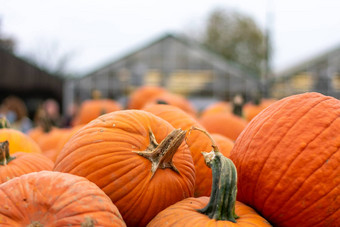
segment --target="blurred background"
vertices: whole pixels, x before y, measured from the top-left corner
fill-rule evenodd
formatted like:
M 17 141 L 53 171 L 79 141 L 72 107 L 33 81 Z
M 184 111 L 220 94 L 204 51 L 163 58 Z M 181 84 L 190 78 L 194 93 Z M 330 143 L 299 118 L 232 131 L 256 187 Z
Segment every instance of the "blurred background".
M 19 120 L 26 122 L 17 127 L 25 132 L 36 125 L 40 116 L 47 113 L 59 127 L 67 127 L 78 106 L 86 100 L 96 98 L 116 100 L 125 108 L 133 92 L 144 86 L 157 86 L 188 99 L 199 112 L 214 102 L 221 101 L 230 102 L 236 95 L 241 95 L 243 102 L 257 102 L 261 98 L 277 100 L 294 94 L 313 91 L 340 98 L 340 1 L 334 0 L 295 1 L 291 0 L 238 0 L 220 1 L 216 0 L 188 1 L 125 0 L 127 1 L 59 0 L 44 1 L 40 0 L 0 0 L 0 92 L 1 112 L 13 123 Z

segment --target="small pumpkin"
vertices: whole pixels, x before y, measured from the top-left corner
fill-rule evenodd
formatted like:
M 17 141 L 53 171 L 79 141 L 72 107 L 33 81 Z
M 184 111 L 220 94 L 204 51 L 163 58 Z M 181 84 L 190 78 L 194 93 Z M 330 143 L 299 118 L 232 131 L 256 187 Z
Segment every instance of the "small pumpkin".
M 218 149 L 217 145 L 213 142 L 213 149 L 210 153 L 203 152 L 204 158 L 207 164 L 212 170 L 213 177 L 212 192 L 210 197 L 188 198 L 181 201 L 169 207 L 162 211 L 147 225 L 148 227 L 169 226 L 179 227 L 202 226 L 257 226 L 271 226 L 264 218 L 259 215 L 251 208 L 241 203 L 236 201 L 237 187 L 237 171 L 232 161 L 221 154 Z M 203 132 L 205 133 L 213 140 L 204 130 Z
M 222 101 L 218 101 L 209 105 L 204 109 L 203 110 L 200 115 L 201 117 L 206 115 L 218 113 L 232 113 L 232 106 L 230 102 Z
M 234 114 L 230 113 L 214 113 L 216 114 L 211 114 L 203 116 L 199 119 L 199 123 L 210 133 L 217 133 L 229 138 L 234 141 L 237 139 L 237 138 L 246 127 L 247 126 L 247 122 L 242 118 Z
M 32 172 L 36 172 L 44 170 L 53 170 L 54 163 L 49 159 L 42 154 L 37 153 L 33 153 L 17 152 L 12 155 L 10 155 L 9 149 L 9 145 L 8 141 L 0 142 L 0 184 L 5 182 L 12 178 L 20 176 L 24 174 Z
M 337 99 L 314 92 L 290 96 L 280 100 L 269 106 L 252 120 L 236 142 L 230 156 L 237 168 L 239 177 L 238 186 L 238 200 L 247 204 L 255 209 L 270 222 L 277 226 L 300 226 L 338 226 L 340 222 L 340 204 L 339 200 L 340 190 L 340 101 Z
M 109 99 L 93 99 L 89 100 L 86 100 L 82 102 L 77 113 L 76 114 L 72 122 L 73 126 L 86 124 L 93 120 L 101 115 L 115 111 L 121 110 L 122 108 L 121 104 L 113 100 Z
M 104 193 L 94 184 L 84 178 L 70 174 L 50 171 L 41 171 L 23 175 L 12 179 L 0 185 L 0 199 L 1 203 L 0 210 L 0 226 L 26 226 L 33 227 L 52 226 L 56 227 L 69 226 L 126 226 L 117 208 Z
M 20 151 L 20 152 L 33 153 L 42 153 L 40 148 L 37 143 L 26 134 L 18 130 L 10 128 L 10 125 L 6 119 L 7 118 L 0 118 L 0 141 L 5 141 L 7 140 L 9 142 L 9 146 L 10 154 L 13 154 Z
M 244 116 L 245 120 L 249 122 L 257 115 L 263 110 L 278 100 L 274 99 L 263 99 L 258 103 L 246 103 L 243 108 Z
M 155 97 L 160 95 L 161 94 L 169 92 L 165 89 L 165 88 L 157 86 L 141 86 L 132 92 L 129 96 L 129 98 L 127 106 L 128 109 L 142 109 L 147 102 L 151 100 Z
M 148 106 L 146 105 L 157 104 L 166 104 L 170 105 L 175 106 L 181 109 L 192 116 L 192 117 L 196 117 L 197 113 L 197 111 L 193 105 L 188 99 L 181 95 L 168 92 L 166 93 L 162 93 L 149 100 L 145 105 L 144 107 Z
M 103 115 L 92 121 L 80 130 L 67 142 L 57 158 L 54 170 L 73 174 L 85 177 L 99 186 L 111 199 L 113 203 L 117 206 L 128 226 L 144 226 L 159 212 L 170 205 L 194 194 L 195 170 L 190 151 L 184 141 L 186 132 L 180 129 L 176 129 L 164 120 L 148 112 L 140 110 L 122 110 Z

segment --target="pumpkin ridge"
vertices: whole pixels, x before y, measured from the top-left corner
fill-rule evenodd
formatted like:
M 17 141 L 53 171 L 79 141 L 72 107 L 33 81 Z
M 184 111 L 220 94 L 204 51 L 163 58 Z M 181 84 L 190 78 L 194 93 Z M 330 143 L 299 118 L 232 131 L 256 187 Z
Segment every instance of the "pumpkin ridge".
M 56 196 L 56 199 L 52 202 L 50 207 L 49 208 L 45 213 L 45 217 L 47 213 L 48 214 L 50 210 L 62 195 L 67 192 L 69 188 L 66 188 L 62 193 L 61 192 L 57 198 Z M 56 215 L 62 210 L 63 209 L 59 210 L 56 214 Z M 66 206 L 70 204 L 65 205 L 63 208 L 66 207 L 68 207 Z M 36 191 L 39 192 L 40 194 L 40 191 Z M 51 184 L 53 182 L 52 180 Z M 76 183 L 78 183 L 77 181 Z
M 104 186 L 101 187 L 103 191 L 106 191 L 106 187 L 108 187 L 113 183 L 115 182 L 113 181 L 114 182 L 109 182 L 109 183 L 104 185 Z M 139 188 L 137 186 L 141 184 L 142 183 L 146 184 L 146 181 L 142 181 L 144 180 L 140 181 L 137 183 L 135 188 Z M 122 196 L 126 196 L 129 195 L 130 192 L 134 192 L 135 189 L 133 189 L 129 192 L 126 192 L 128 193 L 122 195 Z M 127 171 L 121 174 L 125 175 L 127 173 L 131 171 L 131 169 L 127 168 Z M 138 166 L 140 167 L 144 166 L 142 165 Z M 112 197 L 112 195 L 109 195 L 109 197 Z M 141 191 L 143 190 L 138 190 Z M 141 193 L 136 193 L 139 194 Z M 117 192 L 116 190 L 115 192 Z M 115 202 L 114 200 L 113 202 Z M 136 196 L 137 198 L 137 195 Z
M 296 119 L 294 123 L 292 123 L 291 127 L 288 129 L 280 139 L 276 145 L 271 149 L 273 150 L 277 149 L 276 148 L 281 142 L 286 135 L 287 137 L 287 135 L 302 118 L 317 106 L 323 102 L 332 98 L 326 97 L 321 100 L 317 100 L 319 101 L 313 105 L 304 113 L 300 115 L 298 119 L 294 118 Z M 253 188 L 252 193 L 252 197 L 253 199 L 252 204 L 256 203 L 254 202 L 255 196 L 254 197 L 255 192 L 257 189 L 259 184 L 259 180 L 262 174 L 262 172 L 268 160 L 271 156 L 273 153 L 274 152 L 270 152 L 266 158 L 261 166 L 261 169 L 255 181 L 256 182 L 257 182 L 255 187 Z M 262 204 L 262 207 L 258 207 L 258 211 L 261 213 L 262 213 L 262 209 L 264 206 L 266 200 L 268 199 L 269 195 L 267 197 Z M 273 191 L 272 189 L 271 193 Z M 251 144 L 250 142 L 249 144 Z M 281 177 L 280 178 L 281 180 Z
M 314 226 L 317 226 L 317 223 L 321 222 L 325 220 L 333 215 L 337 214 L 335 213 L 337 212 L 333 212 L 323 219 L 319 219 L 321 220 L 316 223 L 314 223 Z M 293 217 L 294 218 L 298 217 L 300 214 L 300 216 L 303 215 L 304 212 L 308 210 L 309 209 L 305 209 L 305 210 Z M 335 188 L 336 190 L 338 186 L 335 186 L 334 188 L 327 193 L 326 192 L 325 196 L 332 192 Z M 289 221 L 289 218 L 286 219 L 280 222 L 283 223 Z M 310 208 L 314 205 L 316 204 L 310 204 L 312 205 L 308 208 Z M 321 201 L 319 200 L 324 199 L 322 198 L 318 200 L 315 202 Z
M 61 220 L 66 219 L 72 217 L 87 215 L 85 214 L 89 213 L 94 214 L 100 213 L 104 213 L 108 211 L 107 209 L 105 210 L 101 210 L 99 211 L 95 209 L 91 210 L 88 210 L 82 213 L 79 213 L 78 211 L 77 215 L 70 214 L 69 216 L 64 216 L 64 217 L 57 220 Z M 94 195 L 88 195 L 81 198 L 91 197 Z M 68 205 L 70 205 L 69 203 Z M 95 224 L 94 226 L 96 226 Z
M 72 201 L 70 201 L 66 204 L 63 205 L 62 209 L 59 209 L 57 213 L 55 215 L 59 214 L 58 213 L 63 211 L 63 209 L 66 209 L 69 205 L 73 205 L 71 204 L 75 202 L 71 200 Z M 53 203 L 54 206 L 54 203 L 58 201 L 58 199 L 62 196 L 67 192 L 71 189 L 70 188 L 66 188 L 66 190 L 65 190 L 57 197 Z M 82 179 L 84 180 L 80 181 L 78 181 L 71 185 L 73 186 L 78 184 L 82 184 L 82 183 L 87 180 Z M 86 196 L 82 196 L 81 199 L 88 197 L 92 197 L 95 195 L 84 195 Z M 87 212 L 83 212 L 86 213 L 91 211 L 85 211 Z M 66 217 L 66 218 L 71 216 L 63 216 Z M 53 206 L 51 205 L 49 209 Z M 100 210 L 103 211 L 107 211 L 105 210 Z M 98 196 L 97 194 L 96 196 Z M 72 217 L 72 214 L 71 215 Z
M 108 164 L 103 168 L 99 168 L 93 171 L 89 174 L 88 173 L 87 178 L 93 178 L 91 177 L 97 173 L 97 172 L 102 171 L 106 169 L 109 169 L 116 165 L 119 166 L 126 166 L 121 163 L 124 162 L 129 162 L 129 159 L 121 159 L 123 160 L 118 160 L 109 164 Z M 93 163 L 93 159 L 99 159 L 99 157 L 102 159 L 112 156 L 112 153 L 108 153 L 104 154 L 101 154 L 92 156 L 87 159 L 89 161 L 84 162 L 84 165 L 87 165 L 88 162 L 90 164 Z M 78 167 L 75 167 L 69 171 L 70 173 L 74 171 Z M 124 173 L 124 174 L 128 172 L 129 170 L 125 172 Z M 123 151 L 122 154 L 123 155 L 124 155 Z M 104 188 L 106 186 L 105 184 Z
M 322 165 L 317 168 L 307 177 L 305 179 L 299 187 L 299 189 L 292 194 L 289 198 L 282 206 L 282 207 L 292 199 L 293 195 L 298 192 L 300 191 L 301 187 L 309 178 L 312 175 L 324 165 L 327 163 L 323 162 L 322 161 Z M 333 188 L 326 193 L 322 195 L 325 195 L 322 197 L 310 204 L 309 205 L 302 213 L 309 209 L 319 201 L 322 199 L 324 199 L 324 197 L 330 193 L 339 186 L 337 185 L 335 185 L 334 188 Z M 330 155 L 326 160 L 331 158 L 333 155 L 337 154 L 337 153 L 340 149 L 339 147 L 335 152 Z M 277 213 L 277 211 L 274 211 L 272 214 L 267 217 L 267 219 L 270 219 L 271 216 Z M 298 216 L 299 214 L 295 215 Z M 289 218 L 288 216 L 287 221 Z M 332 213 L 333 214 L 336 212 Z
M 17 208 L 17 203 L 14 202 L 10 196 L 10 194 L 9 194 L 4 190 L 2 190 L 4 189 L 0 187 L 0 190 L 4 193 L 11 203 L 11 209 L 15 208 L 16 210 L 20 215 L 20 217 L 24 217 L 22 210 Z M 7 182 L 3 183 L 3 184 L 7 184 L 5 183 Z
M 339 117 L 337 117 L 331 122 L 318 134 L 308 142 L 301 152 L 298 153 L 292 160 L 292 161 L 287 167 L 284 172 L 288 171 L 289 169 L 296 160 L 296 158 L 300 156 L 306 149 L 308 145 L 312 142 L 327 129 L 330 125 L 336 121 Z M 298 190 L 295 191 L 294 194 L 290 195 L 288 200 L 283 204 L 280 206 L 282 207 L 287 203 L 288 203 L 295 193 L 298 193 L 300 190 L 302 185 L 308 180 L 310 176 L 314 174 L 314 172 L 321 168 L 325 163 L 324 161 L 319 167 L 315 168 L 313 172 L 310 173 L 300 185 Z M 264 207 L 268 199 L 275 190 L 277 186 L 281 181 L 284 174 L 281 174 L 280 178 L 278 180 L 277 184 L 274 186 L 272 191 L 271 192 L 264 201 L 263 204 Z M 332 157 L 339 149 L 339 147 L 335 152 L 330 155 L 326 160 Z M 271 216 L 277 212 L 277 210 L 270 215 L 266 217 L 268 218 L 266 219 L 270 219 Z M 280 209 L 279 207 L 278 209 Z
M 269 119 L 278 112 L 283 109 L 286 104 L 287 106 L 287 103 L 277 103 L 278 107 L 276 107 L 276 111 L 273 111 L 269 114 L 271 115 L 267 115 L 261 118 L 255 118 L 251 120 L 255 122 L 252 124 L 257 124 L 259 120 L 260 121 L 264 121 L 269 118 Z M 242 168 L 244 160 L 247 155 L 245 152 L 242 157 L 239 162 L 240 162 L 239 166 L 237 170 L 239 171 L 237 172 L 242 172 Z M 255 133 L 252 137 L 253 138 L 255 138 L 258 134 L 260 130 L 264 127 L 264 124 L 262 124 L 259 129 L 257 129 Z M 238 194 L 244 194 L 242 188 L 243 190 L 242 186 L 241 188 L 238 188 L 239 192 Z M 248 143 L 246 150 L 248 150 L 251 145 L 252 145 L 252 141 Z
M 314 226 L 320 226 L 318 224 L 321 222 L 326 220 L 332 216 L 337 214 L 338 213 L 334 212 L 333 213 L 327 216 L 323 219 L 322 219 L 319 221 L 315 223 L 314 222 Z M 334 221 L 333 219 L 329 225 L 325 225 L 328 226 L 333 226 L 330 224 L 334 224 L 339 223 L 339 218 L 338 220 L 334 219 Z M 336 189 L 336 188 L 337 187 L 333 188 Z

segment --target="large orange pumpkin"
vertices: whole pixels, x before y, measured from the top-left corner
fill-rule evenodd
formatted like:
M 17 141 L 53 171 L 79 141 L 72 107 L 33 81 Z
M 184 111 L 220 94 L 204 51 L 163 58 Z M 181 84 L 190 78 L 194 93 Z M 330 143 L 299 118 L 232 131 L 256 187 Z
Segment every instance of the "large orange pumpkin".
M 1 203 L 0 210 L 0 226 L 27 226 L 32 227 L 51 226 L 55 227 L 70 226 L 126 226 L 118 210 L 106 195 L 94 184 L 84 178 L 70 174 L 50 171 L 41 171 L 27 174 L 20 176 L 0 185 L 0 199 Z
M 81 125 L 89 123 L 92 120 L 100 116 L 101 115 L 122 109 L 122 108 L 121 104 L 113 100 L 109 99 L 94 99 L 90 100 L 86 100 L 82 102 L 76 115 L 74 119 L 72 124 L 75 126 L 77 125 Z
M 10 154 L 13 154 L 20 151 L 20 152 L 33 153 L 41 153 L 41 150 L 37 143 L 26 134 L 18 130 L 9 128 L 10 127 L 6 119 L 1 117 L 0 122 L 0 141 L 6 141 L 6 139 L 9 143 L 9 146 Z
M 140 110 L 123 110 L 101 116 L 86 125 L 71 138 L 64 147 L 57 159 L 54 170 L 82 176 L 97 184 L 111 199 L 120 211 L 128 226 L 144 226 L 159 212 L 170 205 L 185 198 L 193 195 L 195 178 L 194 164 L 188 146 L 183 142 L 186 132 L 180 129 L 175 129 L 166 121 L 150 113 Z
M 44 170 L 53 170 L 54 163 L 49 159 L 42 154 L 37 153 L 33 153 L 17 152 L 12 155 L 10 155 L 9 149 L 9 145 L 8 141 L 0 142 L 0 184 L 7 181 L 12 178 L 20 176 L 24 174 L 32 172 L 36 172 Z
M 159 213 L 148 225 L 148 227 L 169 226 L 180 227 L 203 226 L 209 227 L 222 226 L 271 226 L 265 219 L 260 216 L 251 208 L 241 203 L 236 201 L 237 187 L 237 172 L 235 167 L 231 160 L 222 155 L 218 150 L 217 145 L 213 143 L 213 150 L 209 153 L 203 152 L 204 157 L 207 164 L 212 170 L 213 177 L 212 192 L 210 197 L 188 198 L 181 201 L 167 208 Z
M 238 186 L 238 200 L 247 204 L 254 208 L 268 220 L 276 226 L 339 226 L 340 220 L 340 124 L 340 100 L 313 92 L 290 96 L 274 103 L 254 118 L 237 140 L 230 156 L 237 168 L 239 177 Z
M 195 166 L 196 173 L 195 190 L 194 197 L 204 196 L 210 196 L 212 180 L 211 169 L 206 166 L 204 159 L 201 152 L 205 150 L 210 149 L 211 145 L 211 141 L 203 134 L 198 131 L 192 131 L 190 130 L 193 126 L 203 128 L 194 118 L 184 111 L 177 107 L 168 105 L 160 104 L 156 104 L 150 105 L 143 109 L 150 112 L 163 119 L 167 121 L 176 128 L 180 128 L 184 130 L 188 130 L 190 134 L 191 135 L 187 137 L 186 142 L 188 145 L 192 155 Z M 228 152 L 223 154 L 227 156 L 231 151 L 223 149 L 222 152 Z

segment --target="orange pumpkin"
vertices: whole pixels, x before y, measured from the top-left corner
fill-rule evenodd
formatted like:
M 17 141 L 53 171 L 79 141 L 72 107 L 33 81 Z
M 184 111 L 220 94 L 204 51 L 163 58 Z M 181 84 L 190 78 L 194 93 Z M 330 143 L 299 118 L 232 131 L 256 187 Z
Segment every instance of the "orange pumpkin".
M 5 118 L 1 118 L 0 121 L 0 141 L 6 141 L 6 139 L 9 143 L 9 146 L 10 154 L 13 154 L 20 151 L 20 152 L 33 153 L 41 153 L 41 150 L 37 143 L 26 134 L 25 134 L 18 130 L 9 128 L 9 124 Z
M 106 195 L 94 184 L 84 178 L 70 174 L 50 171 L 41 171 L 27 174 L 20 176 L 0 185 L 0 199 L 1 203 L 0 210 L 0 226 L 52 226 L 56 227 L 67 226 L 126 226 L 118 210 Z
M 57 141 L 54 144 L 51 148 L 43 152 L 43 154 L 54 162 L 56 161 L 57 157 L 63 148 L 64 146 L 70 138 L 84 126 L 85 125 L 79 125 L 69 128 L 60 129 L 60 134 Z
M 218 113 L 214 114 L 211 114 L 203 116 L 199 119 L 199 123 L 205 127 L 209 133 L 217 133 L 229 138 L 234 141 L 235 141 L 240 134 L 245 128 L 247 126 L 247 122 L 243 119 L 240 117 L 230 113 L 231 114 L 225 113 Z
M 223 101 L 217 101 L 219 102 L 215 102 L 206 107 L 201 113 L 200 115 L 201 117 L 206 115 L 218 113 L 232 113 L 232 106 L 229 102 Z
M 250 121 L 263 110 L 278 100 L 272 99 L 264 99 L 258 104 L 248 103 L 244 105 L 243 110 L 245 120 L 249 122 Z
M 221 226 L 271 226 L 265 219 L 260 216 L 251 208 L 241 203 L 236 201 L 237 185 L 237 172 L 235 167 L 231 160 L 222 155 L 218 150 L 217 145 L 213 143 L 213 150 L 208 153 L 203 152 L 203 155 L 207 164 L 212 170 L 213 177 L 212 192 L 210 197 L 188 198 L 181 201 L 167 208 L 159 213 L 148 225 L 148 227 L 169 226 L 177 227 L 188 226 L 205 226 L 210 227 Z
M 72 124 L 75 126 L 77 125 L 81 125 L 86 124 L 93 120 L 101 115 L 122 109 L 122 106 L 117 102 L 113 100 L 109 99 L 94 99 L 92 100 L 86 100 L 81 104 Z
M 163 93 L 157 96 L 156 96 L 144 105 L 146 106 L 152 104 L 166 104 L 170 105 L 175 106 L 181 109 L 187 113 L 194 117 L 196 117 L 197 112 L 195 108 L 188 99 L 185 98 L 185 97 L 178 94 L 168 93 Z
M 211 175 L 211 169 L 207 167 L 205 163 L 204 158 L 201 153 L 204 150 L 210 149 L 211 145 L 211 141 L 206 136 L 201 133 L 197 131 L 190 131 L 190 135 L 187 139 L 186 142 L 189 147 L 195 165 L 196 177 L 195 186 L 195 190 L 194 197 L 205 196 L 209 196 L 211 191 L 212 178 Z M 191 116 L 182 110 L 177 107 L 168 105 L 160 104 L 145 106 L 144 110 L 148 111 L 165 120 L 169 122 L 172 126 L 176 128 L 180 128 L 184 130 L 190 130 L 193 126 L 201 128 L 203 127 Z M 229 155 L 230 151 L 229 149 L 226 154 L 222 153 L 225 155 Z M 222 151 L 225 152 L 225 150 Z
M 44 170 L 53 170 L 54 163 L 42 154 L 37 153 L 33 153 L 17 152 L 12 155 L 10 155 L 9 149 L 9 145 L 8 141 L 3 141 L 5 142 L 0 142 L 0 184 L 3 183 L 12 178 L 20 176 L 24 174 L 32 172 L 36 172 Z
M 147 102 L 151 100 L 155 97 L 163 93 L 167 93 L 167 91 L 165 88 L 156 86 L 141 86 L 130 94 L 127 107 L 129 109 L 142 109 Z
M 216 143 L 219 149 L 219 150 L 224 156 L 229 157 L 230 155 L 230 153 L 234 145 L 234 141 L 220 134 L 214 133 L 212 133 L 211 136 Z
M 150 113 L 140 110 L 125 110 L 110 113 L 99 117 L 86 125 L 67 142 L 57 159 L 54 170 L 82 176 L 97 184 L 111 199 L 113 203 L 117 206 L 128 226 L 144 226 L 159 212 L 170 205 L 185 198 L 193 195 L 195 178 L 194 164 L 189 149 L 183 140 L 186 132 L 180 129 L 175 129 L 166 121 Z
M 277 226 L 338 226 L 340 222 L 340 167 L 339 163 L 340 157 L 340 101 L 335 98 L 312 92 L 291 96 L 278 101 L 271 105 L 254 118 L 237 140 L 230 156 L 237 168 L 239 177 L 238 188 L 238 200 L 247 204 L 255 209 L 270 222 Z

